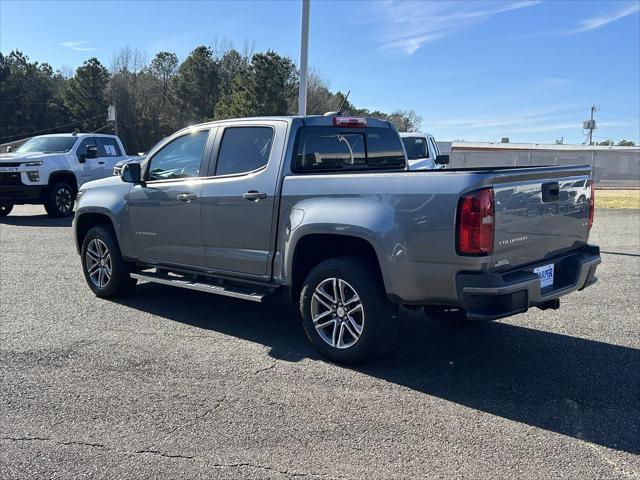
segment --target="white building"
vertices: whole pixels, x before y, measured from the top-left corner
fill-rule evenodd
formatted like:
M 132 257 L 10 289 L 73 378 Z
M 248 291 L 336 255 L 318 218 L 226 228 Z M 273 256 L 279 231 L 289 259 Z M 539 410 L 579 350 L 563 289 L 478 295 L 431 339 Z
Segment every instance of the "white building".
M 452 142 L 451 147 L 451 168 L 462 167 L 552 165 L 587 164 L 593 167 L 593 178 L 599 186 L 625 188 L 640 188 L 640 147 L 600 146 L 544 144 L 495 143 L 483 142 Z M 444 152 L 447 142 L 443 142 L 441 148 Z

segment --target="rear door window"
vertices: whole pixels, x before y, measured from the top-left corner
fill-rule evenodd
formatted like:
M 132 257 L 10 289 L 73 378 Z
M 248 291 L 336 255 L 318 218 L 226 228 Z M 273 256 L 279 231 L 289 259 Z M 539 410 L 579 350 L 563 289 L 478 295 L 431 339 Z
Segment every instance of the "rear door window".
M 248 173 L 267 165 L 273 140 L 273 129 L 270 127 L 227 127 L 224 132 L 218 156 L 216 170 L 216 175 L 224 175 Z
M 322 171 L 369 170 L 391 168 L 403 168 L 405 164 L 405 158 L 400 139 L 398 135 L 394 130 L 385 128 L 341 129 L 333 127 L 303 127 L 300 131 L 298 138 L 294 169 L 301 172 Z
M 107 137 L 96 137 L 97 142 L 98 146 L 98 155 L 101 157 L 114 157 L 122 155 L 119 147 L 115 139 Z

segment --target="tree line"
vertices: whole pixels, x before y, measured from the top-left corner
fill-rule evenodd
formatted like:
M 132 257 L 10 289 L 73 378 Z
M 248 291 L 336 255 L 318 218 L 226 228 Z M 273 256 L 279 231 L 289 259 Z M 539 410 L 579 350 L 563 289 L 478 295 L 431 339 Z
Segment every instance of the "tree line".
M 293 61 L 270 50 L 257 53 L 240 52 L 231 48 L 217 54 L 210 46 L 197 46 L 181 63 L 175 53 L 164 51 L 157 53 L 149 62 L 140 51 L 126 47 L 114 54 L 108 69 L 95 57 L 88 59 L 74 72 L 55 70 L 48 64 L 32 61 L 20 51 L 12 51 L 6 56 L 0 53 L 0 144 L 40 134 L 73 131 L 76 127 L 79 131 L 113 133 L 114 124 L 107 122 L 107 109 L 110 104 L 116 107 L 118 133 L 129 153 L 145 151 L 158 141 L 183 127 L 209 120 L 253 116 L 294 114 L 297 110 L 298 72 Z M 390 114 L 356 107 L 345 99 L 344 93 L 331 91 L 328 83 L 318 72 L 310 72 L 308 84 L 308 114 L 319 114 L 337 110 L 344 101 L 343 112 L 355 115 L 366 115 L 392 121 L 401 132 L 419 130 L 421 119 L 414 111 L 397 111 Z

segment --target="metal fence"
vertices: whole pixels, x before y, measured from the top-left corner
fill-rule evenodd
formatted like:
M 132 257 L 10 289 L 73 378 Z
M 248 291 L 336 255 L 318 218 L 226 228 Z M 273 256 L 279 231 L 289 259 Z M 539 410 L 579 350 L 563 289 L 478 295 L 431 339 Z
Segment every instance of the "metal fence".
M 621 147 L 566 145 L 493 144 L 489 143 L 444 142 L 439 143 L 442 153 L 451 153 L 451 167 L 529 166 L 589 164 L 593 169 L 593 177 L 597 186 L 607 188 L 640 188 L 640 147 Z

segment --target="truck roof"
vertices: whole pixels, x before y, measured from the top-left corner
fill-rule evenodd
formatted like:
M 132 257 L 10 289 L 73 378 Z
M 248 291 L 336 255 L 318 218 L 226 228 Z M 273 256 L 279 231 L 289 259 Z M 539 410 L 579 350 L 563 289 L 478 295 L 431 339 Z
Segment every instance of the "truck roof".
M 37 135 L 36 137 L 74 137 L 74 136 L 79 138 L 87 136 L 97 137 L 101 137 L 118 138 L 117 136 L 111 134 L 91 133 L 79 133 L 75 134 L 71 133 L 58 133 L 54 134 Z
M 418 137 L 422 136 L 425 137 L 429 137 L 429 136 L 433 137 L 433 135 L 427 132 L 399 132 L 400 137 Z
M 338 115 L 308 115 L 306 116 L 292 115 L 286 116 L 272 116 L 250 117 L 237 118 L 213 121 L 190 126 L 185 128 L 195 128 L 207 125 L 214 125 L 227 122 L 268 121 L 273 120 L 286 121 L 290 123 L 295 120 L 301 120 L 306 126 L 333 126 L 333 118 Z M 365 118 L 367 122 L 368 127 L 394 128 L 392 124 L 386 120 L 382 120 L 371 117 L 351 115 L 339 115 L 346 117 Z

